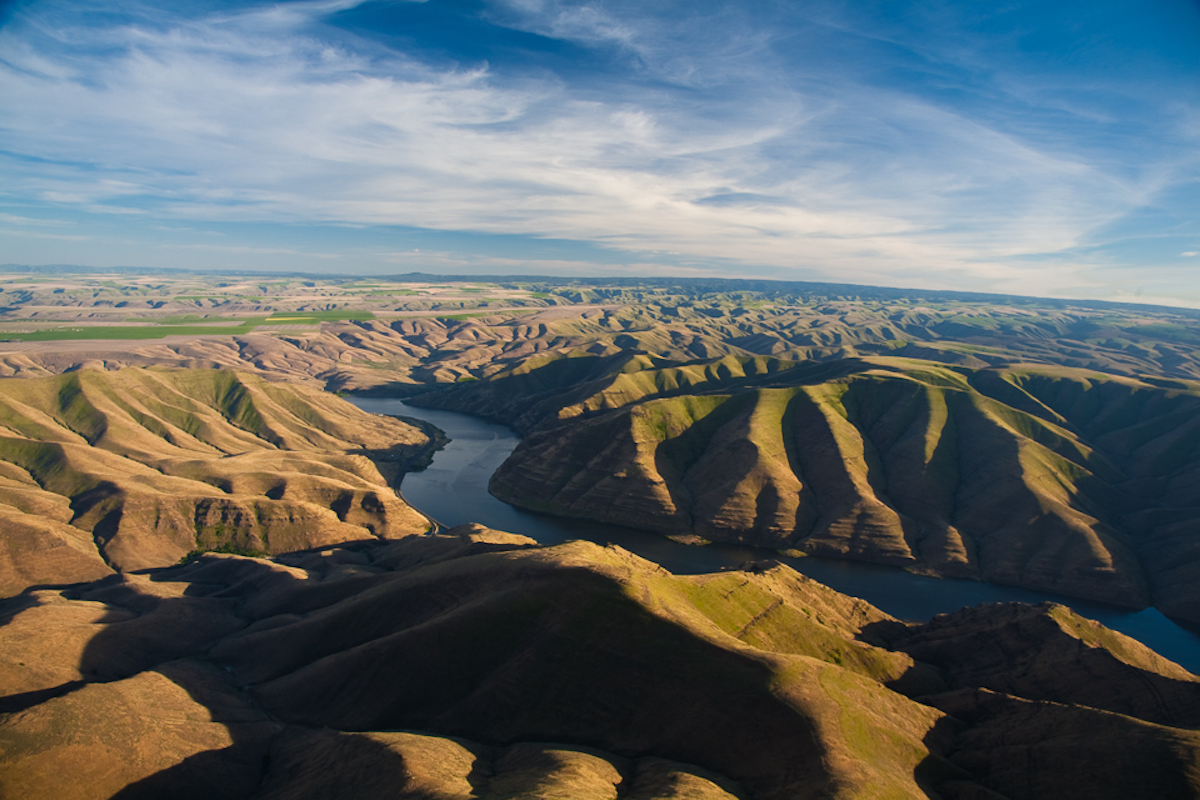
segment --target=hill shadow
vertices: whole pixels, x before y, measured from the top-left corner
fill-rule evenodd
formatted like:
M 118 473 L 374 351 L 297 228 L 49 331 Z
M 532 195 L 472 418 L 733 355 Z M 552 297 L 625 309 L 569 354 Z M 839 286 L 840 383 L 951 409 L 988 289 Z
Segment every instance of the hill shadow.
M 82 678 L 51 687 L 0 698 L 0 713 L 17 713 L 57 699 L 70 704 L 47 706 L 45 713 L 73 727 L 93 718 L 103 719 L 107 708 L 113 708 L 112 731 L 81 728 L 80 736 L 111 736 L 100 747 L 111 752 L 122 735 L 128 736 L 135 752 L 126 753 L 128 765 L 116 769 L 132 774 L 140 763 L 162 762 L 189 744 L 189 726 L 223 725 L 228 735 L 228 746 L 193 753 L 171 766 L 135 780 L 112 796 L 121 800 L 247 798 L 257 791 L 266 774 L 274 741 L 285 727 L 237 684 L 236 674 L 205 661 L 205 653 L 216 642 L 257 622 L 245 601 L 262 590 L 280 592 L 299 580 L 264 563 L 249 559 L 201 558 L 187 565 L 153 570 L 135 575 L 115 575 L 65 592 L 70 599 L 104 603 L 108 611 L 93 623 L 101 628 L 85 645 L 77 668 Z M 151 690 L 137 698 L 134 714 L 121 713 L 121 695 L 85 691 L 113 684 L 152 672 L 164 677 L 207 712 L 207 720 L 188 711 L 178 720 L 178 697 L 163 683 L 150 683 Z M 403 759 L 384 746 L 365 738 L 356 746 L 370 750 L 370 761 L 403 776 Z M 1 605 L 7 619 L 42 602 L 27 593 Z M 185 583 L 182 592 L 159 591 L 156 584 Z M 211 741 L 212 733 L 191 729 L 191 739 Z M 163 719 L 169 718 L 170 736 L 162 737 Z

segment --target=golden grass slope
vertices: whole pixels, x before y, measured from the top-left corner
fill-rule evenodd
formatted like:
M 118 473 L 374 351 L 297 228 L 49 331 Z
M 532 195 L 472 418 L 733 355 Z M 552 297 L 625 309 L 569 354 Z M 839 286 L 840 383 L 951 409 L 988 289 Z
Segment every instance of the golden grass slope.
M 610 391 L 625 372 L 576 387 L 598 391 L 588 398 L 561 391 L 542 405 L 536 427 L 494 477 L 490 488 L 499 498 L 535 509 L 677 534 L 893 564 L 945 575 L 971 577 L 1138 607 L 1153 602 L 1167 612 L 1200 621 L 1200 499 L 1200 385 L 1181 383 L 1169 388 L 1139 380 L 1065 368 L 1025 367 L 979 370 L 897 358 L 877 358 L 827 365 L 717 372 L 714 365 L 647 366 L 641 378 L 642 394 Z M 503 392 L 510 379 L 498 378 L 456 391 L 458 396 Z M 681 382 L 680 371 L 713 379 Z
M 541 548 L 525 538 L 467 525 L 453 533 L 263 559 L 214 554 L 145 575 L 116 576 L 74 589 L 33 591 L 0 605 L 0 791 L 31 799 L 153 796 L 249 798 L 390 797 L 495 800 L 507 797 L 786 800 L 812 798 L 1041 797 L 1071 785 L 1071 796 L 1131 799 L 1200 796 L 1200 735 L 1189 728 L 1200 709 L 1200 680 L 1147 650 L 1060 607 L 984 607 L 923 626 L 908 626 L 775 563 L 708 575 L 676 576 L 621 549 L 579 542 Z M 995 648 L 1013 649 L 1023 669 L 998 678 L 991 669 Z M 1109 761 L 1097 767 L 1078 755 L 1085 748 Z
M 94 579 L 114 568 L 126 570 L 168 565 L 195 549 L 225 549 L 276 553 L 366 538 L 393 538 L 427 530 L 427 521 L 397 497 L 375 463 L 404 462 L 430 443 L 426 434 L 400 421 L 366 414 L 340 399 L 311 388 L 273 384 L 255 376 L 225 371 L 128 369 L 114 372 L 86 370 L 49 378 L 0 380 L 0 531 L 1 589 L 9 595 L 29 585 Z

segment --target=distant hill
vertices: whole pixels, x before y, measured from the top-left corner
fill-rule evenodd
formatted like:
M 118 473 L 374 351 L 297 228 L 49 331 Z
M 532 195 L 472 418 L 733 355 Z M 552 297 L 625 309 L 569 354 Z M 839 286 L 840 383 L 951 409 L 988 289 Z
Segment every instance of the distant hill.
M 1200 309 L 1087 299 L 1065 299 L 1006 293 L 994 293 L 922 288 L 907 288 L 825 282 L 779 280 L 756 278 L 684 277 L 637 277 L 593 276 L 568 277 L 525 275 L 439 275 L 430 273 L 412 272 L 388 276 L 388 280 L 423 282 L 488 282 L 530 285 L 540 288 L 574 289 L 581 292 L 621 290 L 650 290 L 668 293 L 680 293 L 699 298 L 724 294 L 751 293 L 782 301 L 881 301 L 923 303 L 964 302 L 997 305 L 1019 304 L 1053 308 L 1071 307 L 1136 311 L 1169 311 L 1200 319 Z
M 450 302 L 411 291 L 321 285 L 311 290 L 300 281 L 281 298 L 270 283 L 243 285 L 247 297 L 224 288 L 188 298 L 159 288 L 109 286 L 58 295 L 48 284 L 11 283 L 0 295 L 0 375 L 29 376 L 57 374 L 84 366 L 185 366 L 250 370 L 281 379 L 312 382 L 329 390 L 414 394 L 519 367 L 528 359 L 580 354 L 610 356 L 636 351 L 677 362 L 717 359 L 726 356 L 829 361 L 857 357 L 896 355 L 975 367 L 1030 363 L 1098 370 L 1124 376 L 1200 380 L 1200 311 L 1142 306 L 808 284 L 661 280 L 645 281 L 514 283 L 487 288 L 467 286 Z M 264 323 L 284 307 L 303 310 L 305 329 Z M 6 330 L 12 338 L 68 337 L 60 341 L 3 341 Z M 124 341 L 118 337 L 162 337 L 176 330 L 189 335 Z
M 0 380 L 0 592 L 7 596 L 33 584 L 53 584 L 94 579 L 111 571 L 170 565 L 192 551 L 217 549 L 235 552 L 278 553 L 361 539 L 395 538 L 427 530 L 427 520 L 398 499 L 377 465 L 396 478 L 395 467 L 427 451 L 432 442 L 424 432 L 399 421 L 366 414 L 342 400 L 307 387 L 270 383 L 257 376 L 228 371 L 127 369 L 113 372 L 85 370 L 48 378 Z

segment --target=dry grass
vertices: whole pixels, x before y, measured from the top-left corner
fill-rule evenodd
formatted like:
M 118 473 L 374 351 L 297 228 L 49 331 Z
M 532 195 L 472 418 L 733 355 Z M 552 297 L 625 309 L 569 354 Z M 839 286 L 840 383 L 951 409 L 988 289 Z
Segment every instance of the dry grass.
M 70 582 L 98 577 L 111 567 L 131 569 L 168 565 L 192 551 L 208 549 L 275 553 L 354 540 L 393 538 L 424 531 L 428 522 L 398 499 L 372 459 L 404 461 L 429 443 L 423 433 L 396 420 L 372 417 L 337 398 L 306 387 L 275 385 L 254 376 L 213 370 L 130 370 L 115 372 L 83 371 L 45 379 L 0 381 L 0 501 L 7 506 L 0 557 L 7 566 L 4 589 L 10 594 L 32 584 Z

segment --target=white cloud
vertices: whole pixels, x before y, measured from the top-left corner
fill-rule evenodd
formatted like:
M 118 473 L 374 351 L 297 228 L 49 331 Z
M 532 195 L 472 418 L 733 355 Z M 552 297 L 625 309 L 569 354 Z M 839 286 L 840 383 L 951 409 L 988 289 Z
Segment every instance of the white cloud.
M 914 274 L 927 284 L 959 285 L 968 270 L 978 286 L 1017 290 L 1034 277 L 1045 290 L 1080 283 L 1079 266 L 1031 269 L 1008 259 L 1078 247 L 1095 230 L 1142 203 L 1167 181 L 1132 178 L 907 95 L 846 81 L 816 90 L 781 80 L 763 47 L 770 34 L 738 29 L 709 50 L 713 63 L 703 66 L 654 27 L 638 27 L 593 7 L 524 2 L 514 5 L 534 31 L 578 41 L 613 43 L 652 65 L 655 73 L 693 88 L 712 83 L 718 73 L 744 83 L 735 95 L 700 103 L 668 88 L 627 86 L 608 94 L 578 91 L 553 76 L 508 76 L 486 66 L 435 69 L 400 53 L 371 50 L 313 33 L 320 16 L 356 2 L 296 3 L 190 21 L 57 30 L 45 41 L 0 30 L 0 90 L 7 108 L 1 148 L 38 160 L 15 163 L 6 192 L 115 214 L 148 210 L 178 220 L 254 220 L 409 226 L 586 240 L 629 251 L 663 251 L 750 264 L 823 270 L 830 279 L 890 284 Z M 755 202 L 698 203 L 715 195 L 759 197 Z
M 68 224 L 62 220 L 33 218 L 5 213 L 0 213 L 0 222 L 23 227 L 29 226 L 42 227 L 59 227 Z
M 346 254 L 317 252 L 292 248 L 280 248 L 234 245 L 193 244 L 169 245 L 167 247 L 176 247 L 181 249 L 207 251 L 225 253 L 259 255 L 285 255 L 297 257 L 334 260 L 344 258 Z
M 94 237 L 86 235 L 62 234 L 54 234 L 17 229 L 4 230 L 5 235 L 30 239 L 37 239 L 57 241 L 92 241 Z

